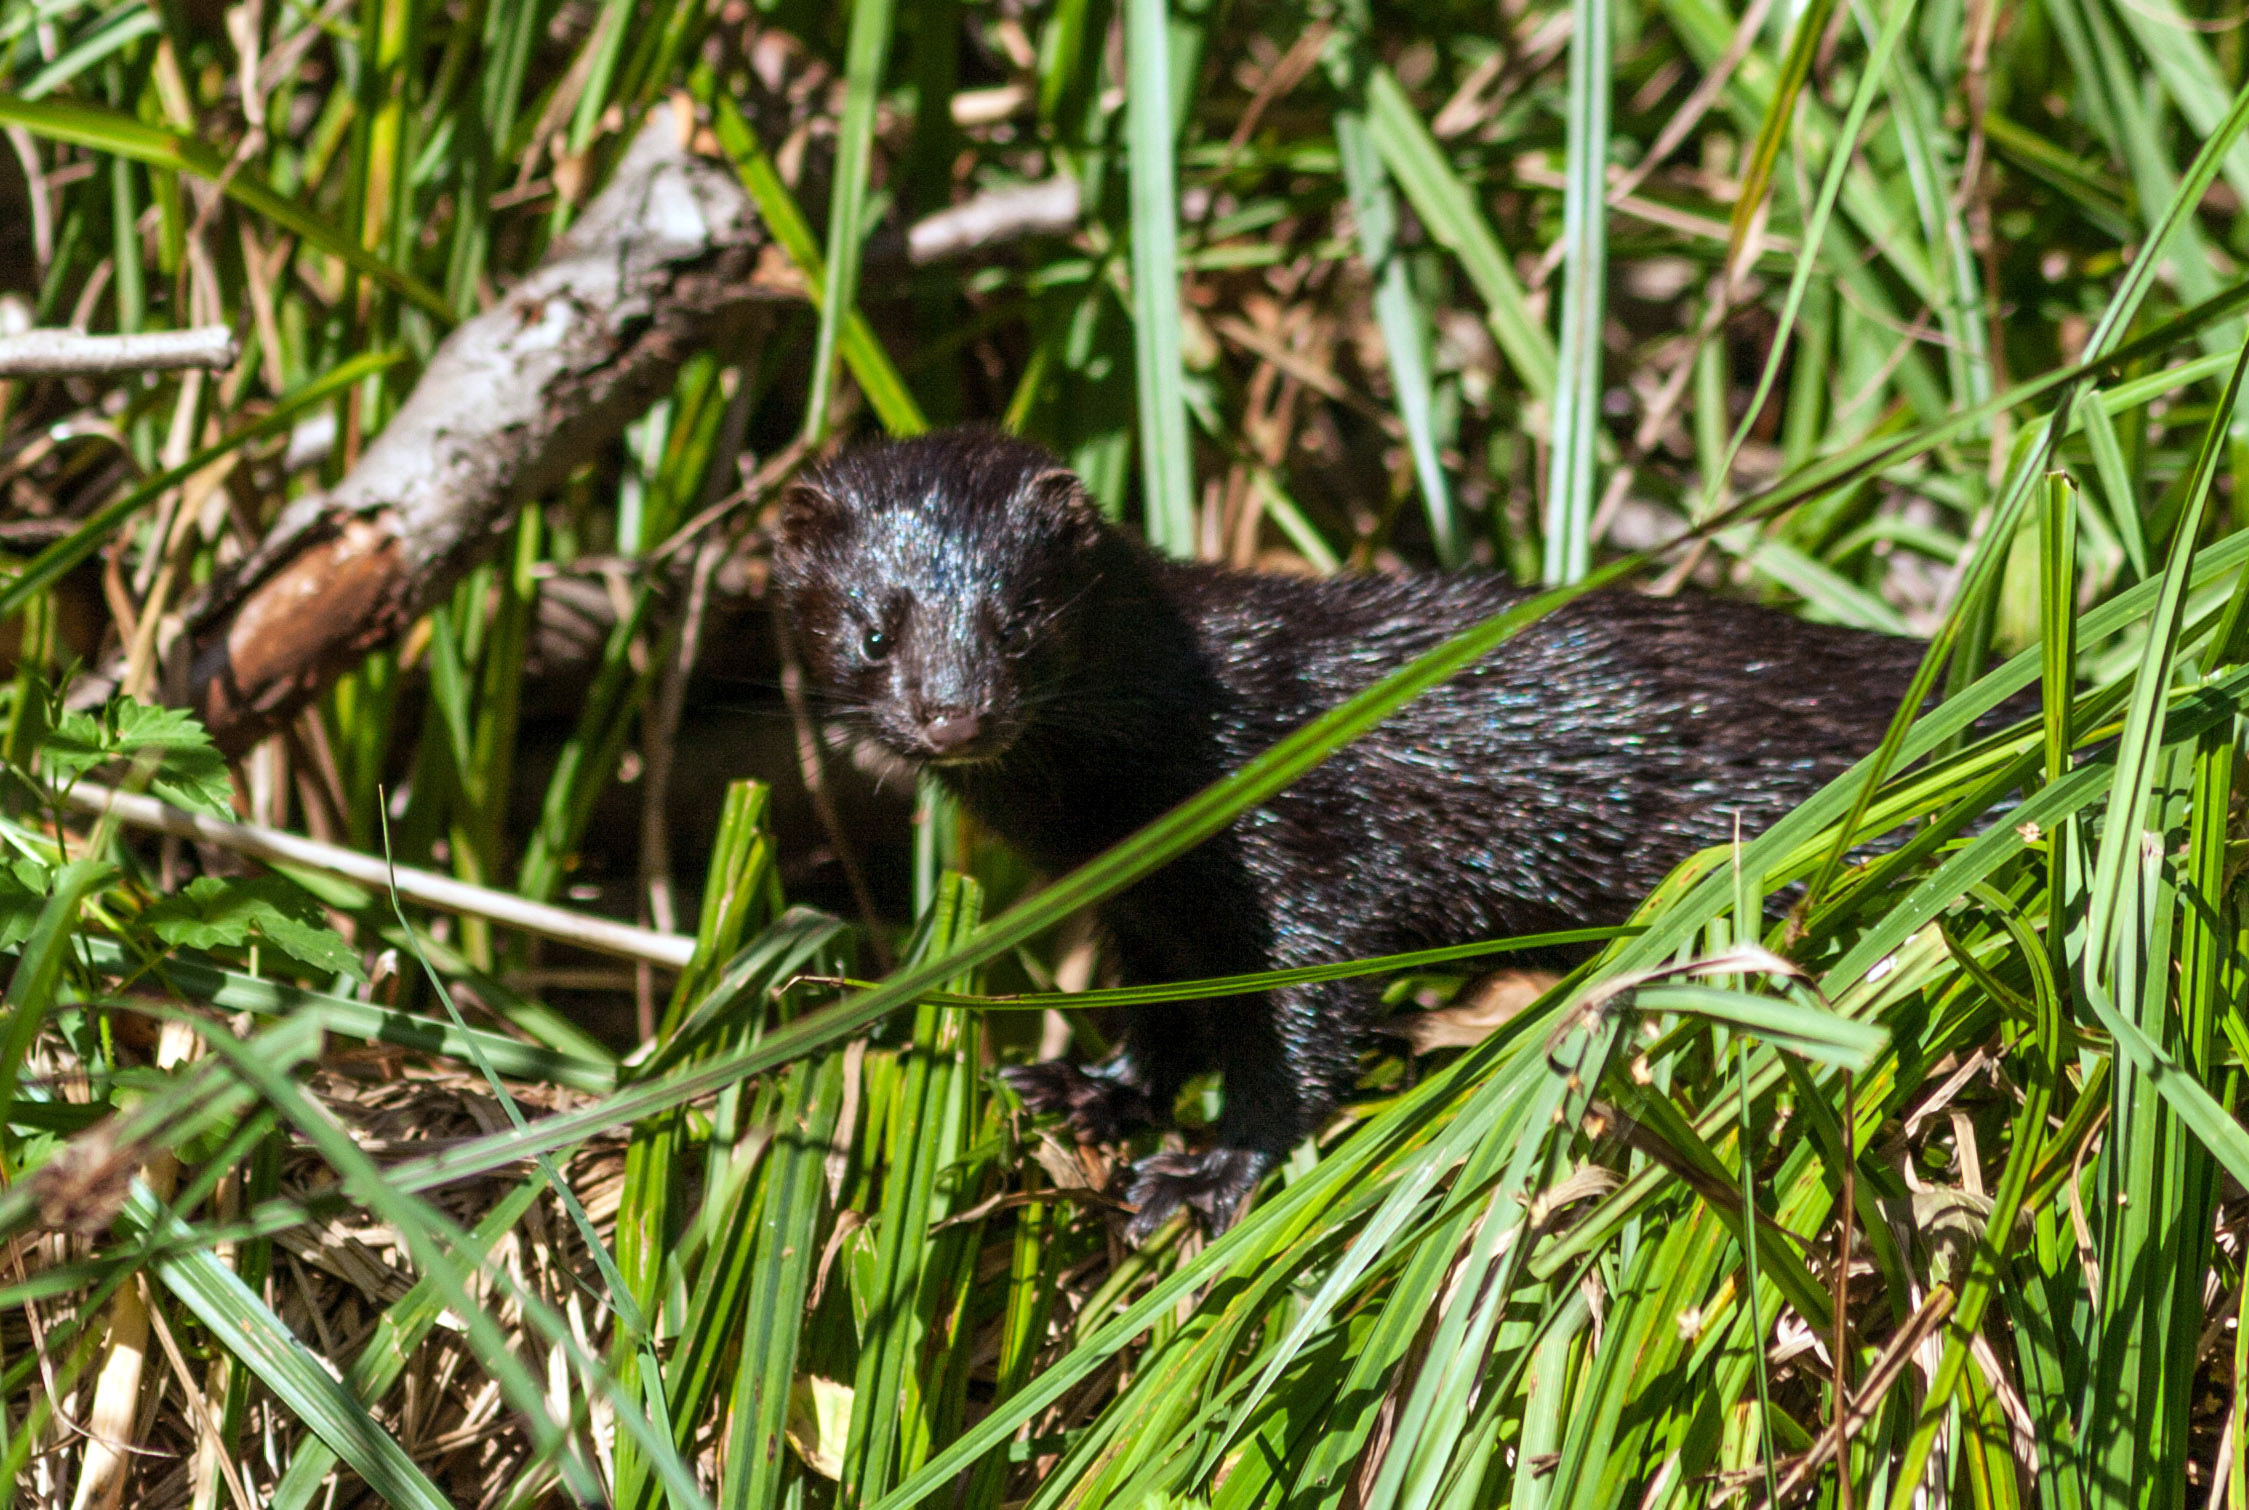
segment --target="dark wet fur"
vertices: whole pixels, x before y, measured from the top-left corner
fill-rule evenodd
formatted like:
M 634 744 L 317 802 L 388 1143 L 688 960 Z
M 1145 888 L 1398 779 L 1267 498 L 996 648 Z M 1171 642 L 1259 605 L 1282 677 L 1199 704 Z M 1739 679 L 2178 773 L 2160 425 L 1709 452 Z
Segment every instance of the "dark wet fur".
M 1926 647 L 1718 598 L 1600 592 L 1538 622 L 1183 858 L 1108 901 L 1100 912 L 1129 982 L 1153 982 L 1291 967 L 1563 927 L 1616 923 L 1683 857 L 1780 817 L 1877 744 Z M 1379 677 L 1525 596 L 1495 577 L 1471 574 L 1296 579 L 1169 562 L 1100 523 L 1076 482 L 1036 448 L 983 433 L 955 433 L 861 450 L 820 473 L 787 504 L 776 572 L 816 675 L 868 733 L 915 760 L 915 698 L 970 702 L 998 743 L 984 763 L 940 765 L 937 773 L 977 817 L 1052 874 L 1079 865 Z M 1187 1078 L 1213 1067 L 1223 1074 L 1224 1107 L 1210 1151 L 1143 1160 L 1132 1188 L 1142 1235 L 1183 1204 L 1222 1229 L 1267 1168 L 1322 1123 L 1352 1086 L 1379 1012 L 1378 984 L 1353 980 L 1131 1012 L 1117 1056 L 1087 1070 L 1053 1062 L 1013 1076 L 1031 1106 L 1063 1115 L 1081 1138 L 1106 1141 L 1167 1113 Z M 860 652 L 878 618 L 894 648 L 877 664 Z

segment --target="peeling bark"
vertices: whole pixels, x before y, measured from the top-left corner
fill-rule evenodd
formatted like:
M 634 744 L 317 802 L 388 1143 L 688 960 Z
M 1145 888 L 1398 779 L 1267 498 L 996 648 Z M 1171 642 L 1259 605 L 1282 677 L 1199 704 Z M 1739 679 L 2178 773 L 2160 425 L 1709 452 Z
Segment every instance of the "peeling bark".
M 459 326 L 440 345 L 410 396 L 337 487 L 292 503 L 255 553 L 187 612 L 188 696 L 223 749 L 237 754 L 286 723 L 333 678 L 400 634 L 494 546 L 517 512 L 611 442 L 755 296 L 751 278 L 764 232 L 746 195 L 725 164 L 693 155 L 672 113 L 658 112 L 633 142 L 608 185 L 538 267 L 491 309 Z

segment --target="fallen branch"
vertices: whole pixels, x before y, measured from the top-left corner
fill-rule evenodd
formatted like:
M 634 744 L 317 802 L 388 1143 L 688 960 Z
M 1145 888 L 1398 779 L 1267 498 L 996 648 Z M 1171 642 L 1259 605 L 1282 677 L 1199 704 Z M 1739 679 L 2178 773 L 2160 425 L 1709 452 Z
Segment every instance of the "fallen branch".
M 223 821 L 177 809 L 148 796 L 121 792 L 92 782 L 79 782 L 65 796 L 70 806 L 95 815 L 111 813 L 126 824 L 201 842 L 260 861 L 293 864 L 385 892 L 393 888 L 405 901 L 471 916 L 597 952 L 676 969 L 684 967 L 693 955 L 695 939 L 576 912 L 423 870 L 389 866 L 381 858 L 273 828 Z
M 0 378 L 112 375 L 197 368 L 221 371 L 232 366 L 240 353 L 232 331 L 225 325 L 216 325 L 185 330 L 100 335 L 59 328 L 34 329 L 0 337 Z
M 727 167 L 692 154 L 680 115 L 659 111 L 632 143 L 608 185 L 540 264 L 491 309 L 457 327 L 436 350 L 413 392 L 335 489 L 293 502 L 252 556 L 189 610 L 188 697 L 223 750 L 237 754 L 286 723 L 333 678 L 400 634 L 486 554 L 522 505 L 551 489 L 608 443 L 671 383 L 679 367 L 752 299 L 750 277 L 762 229 L 746 196 Z
M 1067 233 L 1077 228 L 1081 212 L 1081 191 L 1075 179 L 1065 176 L 1039 182 L 988 191 L 929 215 L 912 225 L 906 236 L 909 260 L 917 267 L 1032 235 Z

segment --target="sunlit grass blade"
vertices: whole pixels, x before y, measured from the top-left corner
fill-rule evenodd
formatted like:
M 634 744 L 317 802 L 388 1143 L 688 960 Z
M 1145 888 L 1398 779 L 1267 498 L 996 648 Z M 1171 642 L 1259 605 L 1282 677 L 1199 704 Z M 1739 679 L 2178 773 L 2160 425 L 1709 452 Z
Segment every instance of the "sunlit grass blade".
M 1339 111 L 1335 119 L 1335 140 L 1351 204 L 1361 257 L 1375 281 L 1373 309 L 1382 334 L 1399 418 L 1405 429 L 1437 559 L 1445 566 L 1459 565 L 1461 547 L 1451 494 L 1438 454 L 1427 356 L 1428 322 L 1409 280 L 1406 266 L 1397 244 L 1398 214 L 1391 186 L 1361 108 Z M 1353 92 L 1364 98 L 1365 80 L 1352 79 Z
M 1695 1015 L 1743 1029 L 1805 1058 L 1854 1070 L 1866 1070 L 1888 1040 L 1888 1032 L 1876 1025 L 1853 1021 L 1816 1006 L 1705 984 L 1666 984 L 1643 988 L 1634 997 L 1639 1010 L 1677 1012 Z
M 436 1285 L 425 1278 L 384 1312 L 344 1376 L 343 1387 L 357 1400 L 370 1403 L 380 1400 L 404 1373 L 412 1356 L 442 1313 L 443 1303 Z M 301 1445 L 274 1487 L 269 1503 L 273 1510 L 306 1510 L 339 1457 L 336 1450 L 318 1438 Z M 463 1256 L 474 1263 L 519 1221 L 539 1195 L 543 1183 L 535 1179 L 519 1185 L 484 1214 L 469 1235 Z
M 1128 165 L 1135 382 L 1146 532 L 1152 544 L 1175 557 L 1197 554 L 1192 466 L 1180 341 L 1178 226 L 1173 134 L 1175 113 L 1167 0 L 1123 0 L 1126 23 Z
M 797 266 L 816 305 L 824 301 L 827 282 L 825 263 L 807 220 L 735 101 L 721 94 L 714 107 L 716 133 L 769 230 Z M 860 311 L 852 309 L 837 336 L 840 353 L 888 432 L 900 436 L 919 434 L 929 427 L 905 382 Z
M 1549 400 L 1556 390 L 1557 357 L 1551 338 L 1531 314 L 1521 287 L 1502 247 L 1466 185 L 1461 182 L 1391 72 L 1377 65 L 1368 75 L 1367 96 L 1369 127 L 1386 163 L 1430 232 L 1455 255 L 1485 301 L 1493 332 L 1529 396 Z
M 842 1490 L 856 1500 L 880 1498 L 899 1477 L 900 1460 L 915 1437 L 916 1420 L 931 1404 L 917 1377 L 927 1322 L 919 1297 L 931 1257 L 930 1231 L 940 1166 L 967 1140 L 965 1127 L 945 1125 L 963 1105 L 956 1083 L 973 1068 L 960 1062 L 964 1039 L 961 1022 L 926 1004 L 915 1019 L 913 1039 L 901 1054 L 880 1213 L 876 1219 L 876 1247 L 866 1298 L 869 1312 L 854 1384 L 854 1403 L 843 1461 Z M 948 872 L 924 927 L 918 958 L 941 961 L 974 933 L 981 904 L 981 891 L 971 879 Z
M 310 213 L 303 204 L 278 192 L 254 172 L 228 162 L 224 154 L 210 144 L 94 106 L 50 101 L 33 101 L 0 93 L 0 123 L 170 172 L 189 173 L 219 186 L 244 208 L 405 297 L 443 324 L 450 324 L 454 311 L 441 293 Z
M 782 1503 L 790 1465 L 783 1438 L 788 1422 L 805 1301 L 819 1257 L 823 1167 L 838 1115 L 843 1075 L 840 1054 L 794 1065 L 785 1080 L 779 1108 L 786 1128 L 803 1130 L 777 1147 L 757 1199 L 754 1244 L 747 1255 L 750 1288 L 738 1364 L 730 1396 L 730 1438 L 718 1503 L 747 1510 L 768 1510 Z
M 846 315 L 856 307 L 872 142 L 893 24 L 893 0 L 852 0 L 845 63 L 845 99 L 838 129 L 834 184 L 831 189 L 825 267 L 806 421 L 806 436 L 815 440 L 826 434 L 838 342 Z
M 1553 403 L 1545 518 L 1543 581 L 1554 584 L 1576 581 L 1589 569 L 1596 498 L 1595 442 L 1601 423 L 1607 271 L 1607 176 L 1610 105 L 1610 15 L 1607 0 L 1572 0 L 1560 332 Z
M 155 975 L 186 999 L 206 1002 L 227 1011 L 318 1022 L 328 1032 L 474 1066 L 481 1058 L 507 1077 L 553 1083 L 600 1095 L 616 1087 L 617 1075 L 613 1061 L 572 1055 L 484 1029 L 462 1029 L 438 1019 L 309 989 L 276 979 L 226 969 L 176 954 L 158 965 Z M 84 966 L 100 975 L 137 975 L 144 964 L 111 939 L 89 938 L 79 942 Z
M 154 1274 L 211 1333 L 216 1341 L 245 1366 L 389 1504 L 404 1510 L 447 1510 L 451 1503 L 390 1434 L 384 1431 L 231 1269 L 209 1252 L 189 1244 L 152 1264 Z M 184 1226 L 166 1212 L 144 1187 L 136 1187 L 119 1225 L 127 1234 L 174 1241 L 188 1235 Z

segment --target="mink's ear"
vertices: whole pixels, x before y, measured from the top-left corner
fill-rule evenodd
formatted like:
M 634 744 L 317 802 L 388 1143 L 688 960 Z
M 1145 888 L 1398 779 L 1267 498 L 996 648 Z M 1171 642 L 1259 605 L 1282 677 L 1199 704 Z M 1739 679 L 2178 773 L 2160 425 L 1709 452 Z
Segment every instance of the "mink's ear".
M 1095 542 L 1104 525 L 1098 507 L 1077 476 L 1065 468 L 1053 467 L 1037 473 L 1023 486 L 1023 497 L 1033 507 L 1064 526 L 1076 546 L 1089 547 Z
M 779 519 L 779 549 L 785 553 L 802 553 L 815 550 L 840 538 L 847 526 L 849 511 L 844 503 L 827 490 L 811 482 L 800 480 L 791 485 L 782 498 Z

